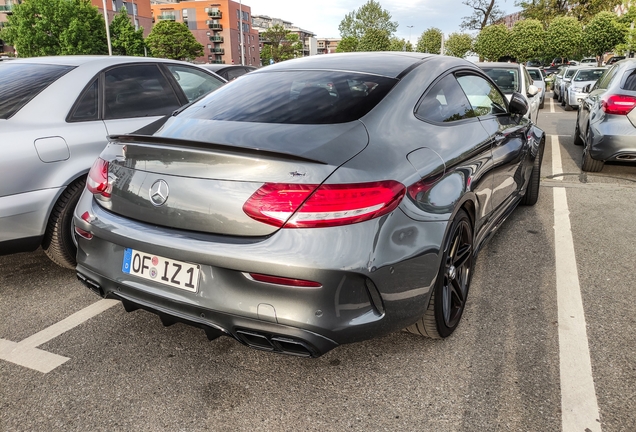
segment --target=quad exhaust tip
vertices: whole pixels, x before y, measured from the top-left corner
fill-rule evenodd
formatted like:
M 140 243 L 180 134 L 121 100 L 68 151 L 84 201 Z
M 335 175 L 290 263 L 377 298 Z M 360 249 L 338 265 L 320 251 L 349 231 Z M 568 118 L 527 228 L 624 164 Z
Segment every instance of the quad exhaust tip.
M 617 158 L 615 159 L 619 160 L 636 161 L 636 154 L 623 154 L 615 157 Z
M 312 346 L 303 340 L 280 336 L 273 335 L 269 335 L 252 331 L 240 330 L 235 330 L 240 341 L 252 348 L 279 353 L 303 357 L 316 357 L 319 355 Z

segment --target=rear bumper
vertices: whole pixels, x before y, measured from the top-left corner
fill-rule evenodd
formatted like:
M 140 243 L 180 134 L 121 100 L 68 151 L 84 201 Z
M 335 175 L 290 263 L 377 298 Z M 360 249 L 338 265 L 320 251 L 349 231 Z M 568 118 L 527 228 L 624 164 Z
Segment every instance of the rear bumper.
M 590 125 L 590 132 L 592 136 L 592 142 L 590 150 L 590 155 L 593 159 L 607 161 L 636 162 L 636 128 L 630 121 L 627 116 L 611 115 L 603 115 L 601 121 Z
M 382 218 L 337 228 L 281 230 L 270 237 L 247 240 L 179 231 L 144 224 L 119 217 L 104 210 L 94 203 L 91 194 L 84 192 L 75 213 L 76 226 L 94 233 L 91 240 L 79 239 L 77 271 L 102 297 L 119 299 L 126 304 L 158 314 L 164 322 L 181 321 L 205 329 L 206 333 L 228 335 L 247 345 L 276 352 L 293 353 L 281 348 L 281 337 L 290 347 L 305 347 L 302 355 L 317 356 L 341 344 L 365 340 L 401 329 L 417 321 L 425 312 L 439 267 L 439 250 L 448 222 L 418 222 L 409 218 L 399 209 Z M 198 293 L 188 292 L 123 273 L 121 269 L 125 247 L 177 260 L 199 264 L 201 269 Z M 299 288 L 259 282 L 245 276 L 246 271 L 321 282 L 321 288 Z M 77 217 L 86 211 L 92 215 L 91 224 Z

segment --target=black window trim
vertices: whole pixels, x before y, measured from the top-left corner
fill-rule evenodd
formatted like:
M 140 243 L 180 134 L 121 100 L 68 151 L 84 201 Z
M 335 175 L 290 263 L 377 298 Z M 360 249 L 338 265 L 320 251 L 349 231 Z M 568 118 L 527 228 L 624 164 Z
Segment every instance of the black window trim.
M 493 86 L 495 90 L 499 93 L 502 98 L 504 102 L 504 106 L 506 111 L 505 113 L 500 113 L 496 114 L 490 113 L 480 116 L 476 116 L 475 118 L 480 119 L 487 119 L 501 117 L 510 115 L 509 105 L 509 101 L 505 95 L 492 79 L 483 71 L 479 70 L 478 73 L 473 73 L 476 71 L 471 71 L 463 73 L 457 73 L 454 75 L 461 75 L 459 76 L 468 75 L 477 75 L 483 78 Z
M 103 117 L 102 100 L 101 81 L 104 81 L 100 77 L 101 71 L 94 76 L 82 90 L 69 111 L 65 119 L 66 123 L 81 123 L 95 121 L 100 121 Z M 98 113 L 96 119 L 73 119 L 75 112 L 78 107 L 80 102 L 88 90 L 93 84 L 96 81 L 98 81 L 97 91 L 98 95 Z

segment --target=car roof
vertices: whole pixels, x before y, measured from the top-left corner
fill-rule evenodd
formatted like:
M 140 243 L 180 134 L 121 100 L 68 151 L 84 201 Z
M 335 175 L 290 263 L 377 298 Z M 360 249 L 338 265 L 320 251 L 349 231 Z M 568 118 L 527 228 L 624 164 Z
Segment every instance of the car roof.
M 266 73 L 271 71 L 288 70 L 336 70 L 372 74 L 396 78 L 425 59 L 436 57 L 440 59 L 446 57 L 440 56 L 435 56 L 431 54 L 404 52 L 359 52 L 355 53 L 338 53 L 334 54 L 310 56 L 282 62 L 276 64 L 263 67 L 251 73 Z
M 50 56 L 46 57 L 17 58 L 12 64 L 22 63 L 33 64 L 48 64 L 52 65 L 81 66 L 87 64 L 92 64 L 104 67 L 111 65 L 126 63 L 155 62 L 170 62 L 185 63 L 180 61 L 148 57 L 124 56 Z
M 256 69 L 256 67 L 249 65 L 244 65 L 212 64 L 200 64 L 196 66 L 198 66 L 203 67 L 209 70 L 213 71 L 217 71 L 230 69 L 241 68 Z
M 518 63 L 498 62 L 480 62 L 476 63 L 476 65 L 481 68 L 491 68 L 512 69 L 520 69 L 523 65 Z

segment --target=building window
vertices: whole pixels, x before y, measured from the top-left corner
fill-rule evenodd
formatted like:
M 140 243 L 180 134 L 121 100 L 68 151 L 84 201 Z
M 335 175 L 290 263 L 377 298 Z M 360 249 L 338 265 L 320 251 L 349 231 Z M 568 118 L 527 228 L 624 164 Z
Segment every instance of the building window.
M 139 30 L 139 20 L 137 19 L 135 19 L 135 30 Z
M 135 17 L 138 13 L 138 11 L 137 4 L 136 3 L 133 3 L 133 14 Z
M 116 12 L 117 10 L 116 4 L 115 0 L 112 0 L 112 10 Z

